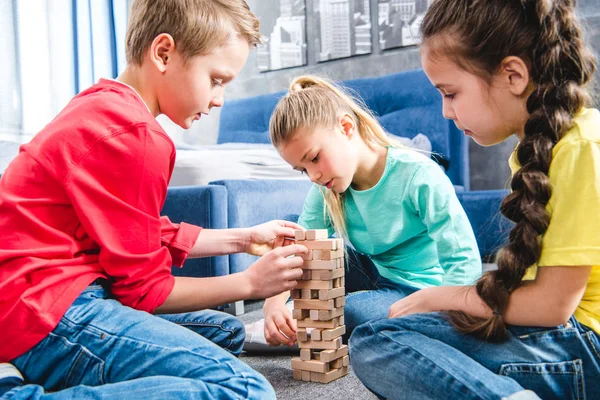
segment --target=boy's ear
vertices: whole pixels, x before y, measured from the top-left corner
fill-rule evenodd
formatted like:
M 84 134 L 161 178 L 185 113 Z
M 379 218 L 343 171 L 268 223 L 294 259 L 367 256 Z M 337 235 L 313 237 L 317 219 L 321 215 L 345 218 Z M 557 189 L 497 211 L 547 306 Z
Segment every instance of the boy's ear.
M 170 34 L 164 33 L 160 33 L 153 41 L 150 47 L 150 57 L 152 62 L 158 70 L 162 73 L 166 71 L 167 66 L 171 60 L 173 54 L 175 50 L 175 43 L 173 38 Z
M 356 125 L 354 119 L 348 114 L 342 114 L 338 119 L 342 132 L 343 133 L 347 136 L 350 137 L 355 133 L 355 129 Z
M 522 96 L 528 89 L 530 82 L 530 77 L 527 65 L 520 57 L 510 56 L 504 59 L 501 64 L 501 78 L 505 84 L 507 84 L 511 93 L 516 96 Z

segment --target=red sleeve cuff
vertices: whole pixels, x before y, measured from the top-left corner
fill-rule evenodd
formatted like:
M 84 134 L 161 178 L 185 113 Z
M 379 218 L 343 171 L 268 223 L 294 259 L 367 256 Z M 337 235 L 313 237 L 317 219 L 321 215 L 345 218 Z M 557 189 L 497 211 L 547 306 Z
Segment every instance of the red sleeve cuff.
M 197 240 L 202 228 L 198 226 L 183 222 L 179 224 L 174 224 L 164 215 L 161 219 L 161 241 L 163 245 L 167 246 L 172 258 L 172 264 L 178 267 L 181 267 Z

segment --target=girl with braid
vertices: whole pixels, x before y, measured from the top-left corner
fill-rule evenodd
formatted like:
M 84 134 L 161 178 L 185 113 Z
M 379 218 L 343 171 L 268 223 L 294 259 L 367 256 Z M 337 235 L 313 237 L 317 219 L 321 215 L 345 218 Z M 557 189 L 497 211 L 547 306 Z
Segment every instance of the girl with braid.
M 498 270 L 485 273 L 474 287 L 426 287 L 392 305 L 388 319 L 367 323 L 357 327 L 349 341 L 353 369 L 364 384 L 377 395 L 393 399 L 529 399 L 600 399 L 600 167 L 600 112 L 590 108 L 586 86 L 595 71 L 595 60 L 583 39 L 572 0 L 435 0 L 422 23 L 422 61 L 425 72 L 443 96 L 443 114 L 482 146 L 494 145 L 515 134 L 520 141 L 509 162 L 512 170 L 511 193 L 502 201 L 501 212 L 514 223 L 508 243 L 497 255 Z

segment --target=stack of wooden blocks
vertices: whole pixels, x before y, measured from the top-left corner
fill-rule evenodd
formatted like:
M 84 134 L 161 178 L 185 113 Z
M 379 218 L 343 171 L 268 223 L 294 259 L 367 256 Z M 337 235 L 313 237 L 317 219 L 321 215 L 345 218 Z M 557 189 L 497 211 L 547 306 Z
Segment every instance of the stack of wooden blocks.
M 344 245 L 342 239 L 328 239 L 328 230 L 298 230 L 295 235 L 296 243 L 306 246 L 310 251 L 304 256 L 303 275 L 295 289 L 291 291 L 291 296 L 294 300 L 293 318 L 297 320 L 297 339 L 301 357 L 292 358 L 293 378 L 297 380 L 327 383 L 346 375 L 349 362 L 348 349 L 347 345 L 342 345 L 342 336 L 345 332 L 344 317 L 345 294 L 344 269 Z

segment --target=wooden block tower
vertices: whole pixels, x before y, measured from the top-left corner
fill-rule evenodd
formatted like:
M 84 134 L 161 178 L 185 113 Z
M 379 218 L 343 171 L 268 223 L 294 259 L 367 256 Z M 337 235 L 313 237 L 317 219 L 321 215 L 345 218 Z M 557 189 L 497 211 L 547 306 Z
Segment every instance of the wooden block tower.
M 300 357 L 292 358 L 293 379 L 299 380 L 328 383 L 347 374 L 349 359 L 347 345 L 342 345 L 342 336 L 345 332 L 344 317 L 345 294 L 344 245 L 342 239 L 328 239 L 328 230 L 296 230 L 295 235 L 296 243 L 306 246 L 310 251 L 304 256 L 303 275 L 295 289 L 290 292 L 294 302 L 293 318 L 297 320 L 298 331 L 297 336 L 298 345 L 301 350 Z M 312 328 L 307 332 L 307 328 Z

